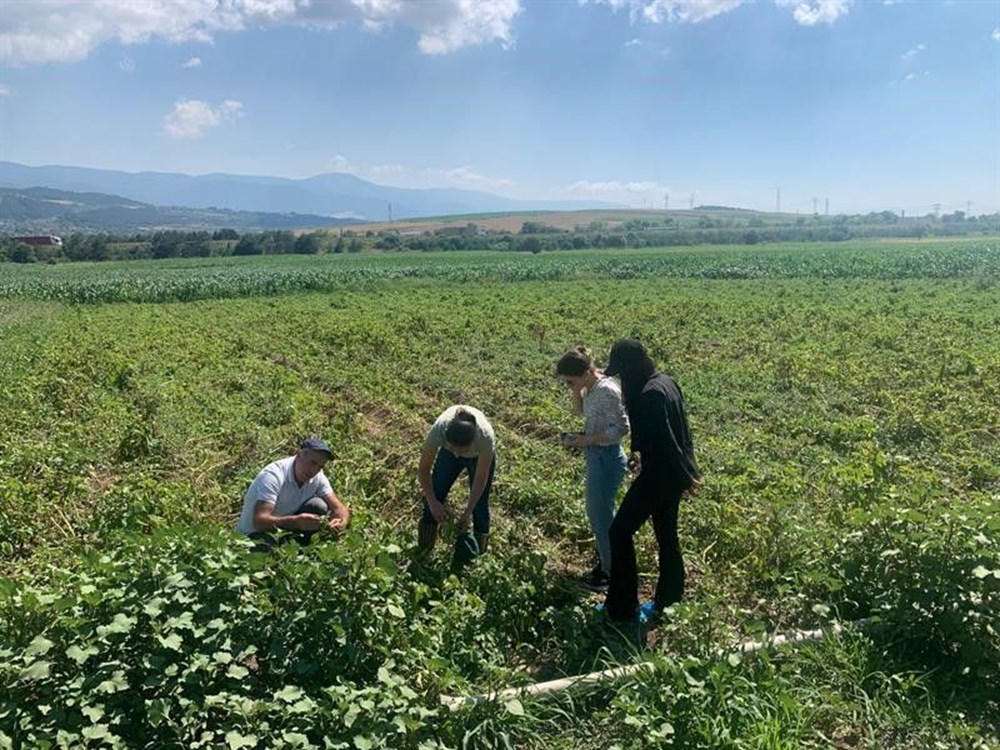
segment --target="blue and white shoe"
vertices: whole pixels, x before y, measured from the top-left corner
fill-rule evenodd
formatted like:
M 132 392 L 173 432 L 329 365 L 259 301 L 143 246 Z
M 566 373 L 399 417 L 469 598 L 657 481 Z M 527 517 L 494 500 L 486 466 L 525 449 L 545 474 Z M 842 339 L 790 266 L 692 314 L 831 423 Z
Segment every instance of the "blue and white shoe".
M 658 621 L 662 615 L 662 611 L 657 609 L 654 602 L 648 602 L 639 606 L 636 611 L 634 617 L 634 621 L 643 624 L 652 624 Z M 594 605 L 594 610 L 599 613 L 605 613 L 606 609 L 604 602 Z
M 662 615 L 662 611 L 657 609 L 654 602 L 648 602 L 641 605 L 637 612 L 637 617 L 640 623 L 645 624 L 649 624 L 657 622 Z

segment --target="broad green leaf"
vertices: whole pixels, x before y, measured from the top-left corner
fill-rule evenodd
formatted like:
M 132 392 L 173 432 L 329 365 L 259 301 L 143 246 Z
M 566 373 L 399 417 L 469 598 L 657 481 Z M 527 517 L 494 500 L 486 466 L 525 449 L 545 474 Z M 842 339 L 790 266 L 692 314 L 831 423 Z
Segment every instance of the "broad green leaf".
M 65 655 L 80 665 L 86 662 L 91 656 L 96 655 L 100 650 L 91 644 L 83 648 L 75 644 L 66 649 Z
M 217 663 L 224 664 L 228 664 L 232 662 L 233 658 L 232 654 L 227 651 L 218 651 L 213 654 L 214 659 Z
M 24 652 L 24 657 L 32 657 L 46 654 L 54 645 L 52 641 L 39 634 L 33 639 Z
M 177 633 L 172 633 L 165 637 L 157 635 L 157 640 L 166 648 L 178 651 L 182 651 L 183 641 L 182 636 Z
M 122 691 L 128 689 L 128 683 L 125 678 L 123 670 L 116 670 L 113 674 L 111 678 L 103 681 L 97 686 L 96 691 L 104 693 L 113 693 Z
M 981 579 L 985 578 L 989 576 L 995 572 L 991 570 L 982 565 L 980 565 L 973 569 L 972 573 L 976 578 Z
M 107 724 L 92 724 L 84 728 L 83 728 L 81 732 L 84 737 L 91 740 L 106 739 L 110 739 L 114 737 Z
M 397 605 L 392 603 L 387 603 L 387 610 L 389 614 L 398 619 L 402 619 L 406 616 L 404 610 Z
M 292 685 L 287 685 L 275 693 L 274 697 L 285 702 L 290 703 L 298 700 L 305 694 L 300 687 Z
M 102 705 L 98 704 L 89 704 L 81 707 L 80 711 L 85 716 L 93 723 L 97 723 L 105 714 L 105 711 Z
M 253 734 L 244 735 L 234 730 L 230 730 L 225 736 L 226 741 L 230 750 L 238 750 L 245 747 L 253 747 L 258 743 L 258 738 Z
M 52 663 L 47 661 L 37 661 L 22 670 L 19 675 L 19 680 L 30 681 L 45 679 L 49 676 Z
M 98 627 L 97 632 L 99 637 L 103 637 L 113 634 L 123 634 L 129 632 L 137 621 L 135 617 L 130 617 L 122 613 L 118 613 L 108 625 Z
M 515 716 L 525 716 L 525 711 L 521 702 L 516 698 L 507 701 L 504 706 L 507 712 Z

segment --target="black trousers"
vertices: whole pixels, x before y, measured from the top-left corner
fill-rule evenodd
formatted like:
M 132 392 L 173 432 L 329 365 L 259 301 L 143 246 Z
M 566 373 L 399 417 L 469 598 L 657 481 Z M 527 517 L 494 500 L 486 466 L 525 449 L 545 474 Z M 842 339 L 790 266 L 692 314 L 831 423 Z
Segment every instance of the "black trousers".
M 658 472 L 643 469 L 633 481 L 616 513 L 610 529 L 611 561 L 610 581 L 605 607 L 611 620 L 625 621 L 634 618 L 638 605 L 638 576 L 634 535 L 647 519 L 651 518 L 658 546 L 659 572 L 654 601 L 658 610 L 680 601 L 683 594 L 685 579 L 685 570 L 678 537 L 678 511 L 683 490 L 671 479 Z

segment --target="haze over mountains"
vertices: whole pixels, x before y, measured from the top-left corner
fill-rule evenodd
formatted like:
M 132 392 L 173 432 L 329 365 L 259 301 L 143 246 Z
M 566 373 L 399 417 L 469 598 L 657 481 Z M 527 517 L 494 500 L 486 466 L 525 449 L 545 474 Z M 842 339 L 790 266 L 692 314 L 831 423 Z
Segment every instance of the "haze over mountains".
M 588 201 L 537 201 L 515 200 L 481 191 L 448 188 L 412 189 L 378 185 L 344 173 L 329 173 L 298 180 L 277 177 L 223 174 L 189 175 L 178 173 L 143 172 L 135 173 L 80 167 L 52 165 L 35 167 L 12 162 L 0 162 L 0 187 L 13 188 L 42 187 L 74 192 L 111 194 L 155 206 L 179 206 L 202 209 L 211 208 L 256 212 L 313 214 L 319 216 L 380 221 L 389 218 L 398 219 L 458 214 L 537 210 L 575 210 L 619 207 L 615 204 Z

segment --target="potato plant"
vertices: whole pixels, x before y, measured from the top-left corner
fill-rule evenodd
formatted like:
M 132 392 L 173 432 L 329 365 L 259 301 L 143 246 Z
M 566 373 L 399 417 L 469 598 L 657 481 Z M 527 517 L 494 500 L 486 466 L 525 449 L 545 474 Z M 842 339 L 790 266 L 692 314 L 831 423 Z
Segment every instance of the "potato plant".
M 0 269 L 0 748 L 71 747 L 597 748 L 700 747 L 991 747 L 999 741 L 1000 481 L 1000 243 L 987 238 L 974 241 L 514 255 L 441 254 L 106 263 L 99 267 Z M 592 563 L 580 456 L 559 446 L 558 433 L 578 428 L 553 366 L 565 348 L 587 343 L 603 362 L 611 341 L 637 335 L 684 390 L 705 481 L 702 494 L 681 504 L 681 538 L 690 572 L 687 599 L 650 635 L 646 651 L 607 625 L 574 581 Z M 429 561 L 413 551 L 420 498 L 414 474 L 423 433 L 440 410 L 456 401 L 476 405 L 490 416 L 500 441 L 490 553 L 461 576 L 450 575 L 446 538 Z M 260 557 L 231 531 L 245 489 L 259 469 L 312 433 L 325 436 L 336 452 L 330 480 L 356 516 L 347 535 Z M 649 671 L 584 693 L 483 703 L 453 714 L 437 697 L 486 691 L 648 659 Z M 734 645 L 767 632 L 816 627 L 832 619 L 869 618 L 872 627 L 796 649 L 721 659 Z M 647 528 L 637 537 L 643 589 L 648 595 L 655 569 L 655 544 Z

